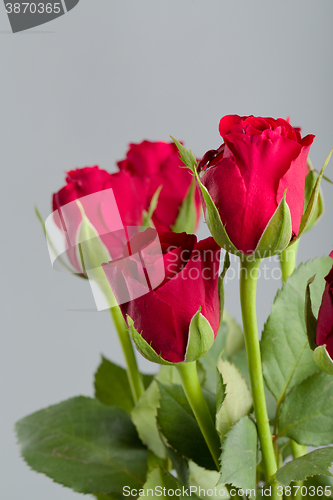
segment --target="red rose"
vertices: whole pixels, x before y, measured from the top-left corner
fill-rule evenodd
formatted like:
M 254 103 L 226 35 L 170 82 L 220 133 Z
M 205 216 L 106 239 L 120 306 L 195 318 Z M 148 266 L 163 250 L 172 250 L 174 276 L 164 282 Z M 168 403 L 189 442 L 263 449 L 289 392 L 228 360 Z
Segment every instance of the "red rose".
M 321 346 L 326 345 L 326 349 L 331 358 L 333 359 L 333 266 L 329 274 L 325 277 L 326 283 L 325 288 L 322 299 L 322 302 L 319 310 L 318 319 L 316 330 L 316 345 Z M 331 258 L 333 258 L 333 251 L 330 255 Z
M 286 191 L 286 202 L 291 213 L 292 238 L 298 234 L 304 207 L 304 196 L 305 178 L 308 172 L 307 158 L 314 136 L 308 135 L 302 139 L 299 130 L 292 127 L 286 120 L 251 116 L 243 118 L 235 114 L 221 118 L 219 130 L 224 142 L 218 150 L 211 150 L 205 154 L 198 167 L 201 183 L 205 186 L 217 208 L 226 232 L 233 245 L 244 254 L 251 254 L 256 248 L 260 239 Z M 204 211 L 206 214 L 206 207 L 204 203 Z
M 70 260 L 75 269 L 81 272 L 76 244 L 77 234 L 82 218 L 80 210 L 76 203 L 70 203 L 81 198 L 86 215 L 114 259 L 119 256 L 119 248 L 122 250 L 126 237 L 123 226 L 142 226 L 144 203 L 147 191 L 147 180 L 133 176 L 127 171 L 111 174 L 101 169 L 97 166 L 73 170 L 67 173 L 65 186 L 53 195 L 53 209 L 55 213 L 55 220 L 58 226 L 63 229 L 68 240 L 68 246 L 67 253 Z M 110 196 L 109 188 L 113 189 L 114 198 Z M 88 195 L 96 194 L 92 197 Z
M 186 355 L 191 321 L 200 309 L 201 317 L 208 326 L 211 332 L 212 342 L 217 333 L 220 321 L 220 308 L 218 284 L 218 277 L 220 249 L 211 237 L 198 242 L 196 236 L 183 233 L 174 233 L 170 232 L 159 234 L 159 255 L 155 252 L 150 252 L 148 259 L 144 257 L 146 269 L 143 274 L 141 260 L 133 257 L 130 261 L 130 265 L 124 268 L 122 260 L 119 270 L 125 283 L 131 295 L 147 283 L 146 279 L 148 274 L 150 279 L 149 287 L 143 295 L 120 306 L 124 317 L 128 322 L 132 320 L 136 330 L 153 350 L 165 360 L 174 363 L 183 362 Z M 134 237 L 129 243 L 132 254 L 141 255 L 151 246 L 156 234 L 154 229 L 149 228 L 144 232 Z M 116 280 L 114 274 L 114 262 L 102 266 L 112 289 Z M 157 279 L 158 286 L 154 286 L 154 275 L 151 271 L 153 265 L 158 279 L 161 274 L 161 262 L 164 272 L 164 280 Z M 124 252 L 124 257 L 128 256 L 128 246 Z
M 138 144 L 130 144 L 126 159 L 118 162 L 117 164 L 121 171 L 126 171 L 131 173 L 131 175 L 149 179 L 148 195 L 145 209 L 148 210 L 151 199 L 158 188 L 162 185 L 162 189 L 159 195 L 157 206 L 153 214 L 152 219 L 155 226 L 158 231 L 171 231 L 176 220 L 181 206 L 190 187 L 192 178 L 185 169 L 180 168 L 181 163 L 177 148 L 174 143 L 144 141 Z M 200 196 L 197 188 L 195 192 L 196 224 L 198 225 L 200 214 Z

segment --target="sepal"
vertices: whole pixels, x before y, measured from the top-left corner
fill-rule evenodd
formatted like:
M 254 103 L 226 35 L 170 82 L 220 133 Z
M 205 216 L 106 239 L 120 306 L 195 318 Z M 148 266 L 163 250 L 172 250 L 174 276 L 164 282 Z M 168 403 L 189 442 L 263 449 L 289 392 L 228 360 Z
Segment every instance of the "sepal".
M 184 147 L 181 143 L 171 136 L 170 136 L 173 141 L 177 147 L 180 154 L 180 157 L 186 167 L 190 170 L 195 174 L 197 167 L 197 161 L 192 151 Z
M 288 245 L 291 239 L 292 233 L 292 225 L 290 209 L 286 201 L 286 190 L 284 195 L 277 208 L 266 227 L 259 241 L 254 253 L 255 258 L 265 258 L 282 252 Z
M 157 188 L 157 189 L 152 197 L 148 211 L 144 211 L 143 214 L 143 226 L 147 226 L 155 228 L 154 227 L 154 225 L 152 221 L 152 217 L 155 210 L 157 206 L 160 193 L 163 186 L 162 185 Z
M 330 375 L 333 375 L 333 361 L 326 349 L 326 344 L 319 346 L 314 350 L 313 354 L 315 363 L 325 372 Z
M 318 175 L 316 171 L 312 167 L 310 160 L 308 159 L 309 172 L 305 180 L 305 210 L 309 202 L 311 195 L 316 183 Z M 320 219 L 324 212 L 324 202 L 323 195 L 321 189 L 319 189 L 318 197 L 313 214 L 307 226 L 304 231 L 305 232 L 309 231 Z
M 201 314 L 201 306 L 198 311 L 192 318 L 190 323 L 188 340 L 184 362 L 190 362 L 195 361 L 202 356 L 209 350 L 212 345 L 214 341 L 214 333 L 212 328 L 210 324 L 206 318 Z
M 324 163 L 320 173 L 312 190 L 307 207 L 302 217 L 299 231 L 297 237 L 293 241 L 293 243 L 300 238 L 303 233 L 312 223 L 315 213 L 317 205 L 318 198 L 320 191 L 320 186 L 323 175 L 326 168 L 330 160 L 331 156 L 333 152 L 332 148 Z
M 56 259 L 63 267 L 65 270 L 79 277 L 85 279 L 89 279 L 84 274 L 78 273 L 73 269 L 66 264 L 66 263 L 59 254 L 46 228 L 46 225 L 39 211 L 37 206 L 35 205 L 34 207 L 35 213 L 41 225 L 48 245 L 52 251 L 55 256 L 57 256 Z
M 221 325 L 223 319 L 224 305 L 225 300 L 224 285 L 223 281 L 226 274 L 230 266 L 230 257 L 228 252 L 226 252 L 225 256 L 223 269 L 221 274 L 219 277 L 218 282 L 218 286 L 220 305 L 220 323 Z
M 238 255 L 242 255 L 233 244 L 230 239 L 221 220 L 218 210 L 205 186 L 202 184 L 197 171 L 197 162 L 192 152 L 188 150 L 175 139 L 172 138 L 176 145 L 179 151 L 181 159 L 189 170 L 191 170 L 195 177 L 202 194 L 206 207 L 206 211 L 205 216 L 208 227 L 213 237 L 217 244 L 228 252 Z
M 137 349 L 143 357 L 152 362 L 157 363 L 163 365 L 171 365 L 175 364 L 164 359 L 153 349 L 151 345 L 147 343 L 147 342 L 140 333 L 138 333 L 134 326 L 134 321 L 127 315 L 126 319 L 129 328 L 129 332 L 132 339 Z
M 85 274 L 86 270 L 99 268 L 102 264 L 110 261 L 111 259 L 110 253 L 100 238 L 96 230 L 87 217 L 80 201 L 76 199 L 76 202 L 81 213 L 82 220 L 78 229 L 76 237 L 76 244 L 78 263 L 79 261 Z
M 312 307 L 310 290 L 310 286 L 313 282 L 315 278 L 315 275 L 308 280 L 306 289 L 305 302 L 305 316 L 306 330 L 310 348 L 313 352 L 318 346 L 315 340 L 316 338 L 316 334 L 317 320 L 313 313 Z
M 189 234 L 193 234 L 195 232 L 196 226 L 197 217 L 195 205 L 195 194 L 196 184 L 195 179 L 193 179 L 188 190 L 183 202 L 179 209 L 178 215 L 176 220 L 172 228 L 172 231 L 178 233 L 185 232 Z

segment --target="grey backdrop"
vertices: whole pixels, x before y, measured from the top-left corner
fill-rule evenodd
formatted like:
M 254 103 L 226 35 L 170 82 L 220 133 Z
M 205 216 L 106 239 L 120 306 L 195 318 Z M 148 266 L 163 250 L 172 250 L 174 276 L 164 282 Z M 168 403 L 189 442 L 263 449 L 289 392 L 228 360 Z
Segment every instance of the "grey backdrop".
M 332 104 L 333 74 L 332 1 L 286 0 L 277 2 L 216 0 L 149 1 L 81 0 L 75 9 L 55 21 L 25 33 L 12 35 L 4 7 L 0 5 L 1 99 L 1 248 L 2 262 L 0 379 L 1 387 L 0 463 L 1 497 L 7 500 L 73 500 L 80 496 L 29 470 L 20 458 L 13 431 L 14 422 L 29 413 L 78 394 L 93 395 L 92 378 L 102 353 L 116 362 L 123 361 L 108 314 L 94 312 L 94 303 L 88 284 L 72 276 L 52 271 L 41 231 L 33 211 L 36 202 L 45 218 L 49 214 L 51 193 L 63 186 L 64 170 L 96 164 L 105 169 L 114 169 L 115 161 L 122 158 L 130 141 L 167 140 L 172 135 L 184 141 L 199 157 L 208 149 L 219 146 L 218 122 L 223 115 L 231 113 L 291 117 L 292 124 L 302 126 L 304 134 L 313 132 L 317 136 L 311 151 L 312 162 L 319 168 L 333 144 Z M 333 249 L 332 219 L 333 209 L 332 185 L 324 184 L 326 218 L 302 239 L 299 261 L 327 253 Z M 262 327 L 279 282 L 272 279 L 259 282 L 259 322 Z M 227 287 L 227 307 L 240 319 L 237 280 L 231 280 Z M 154 367 L 140 358 L 140 366 L 150 372 Z M 200 236 L 208 234 L 202 223 Z M 332 163 L 326 172 L 333 178 Z

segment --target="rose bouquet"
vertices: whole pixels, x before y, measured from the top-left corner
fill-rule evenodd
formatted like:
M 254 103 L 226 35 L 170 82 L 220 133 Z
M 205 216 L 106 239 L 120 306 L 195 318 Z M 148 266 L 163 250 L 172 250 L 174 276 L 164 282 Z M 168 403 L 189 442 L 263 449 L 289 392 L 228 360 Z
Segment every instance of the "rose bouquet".
M 99 310 L 109 307 L 126 361 L 126 370 L 104 358 L 95 375 L 95 398 L 76 397 L 23 418 L 15 425 L 22 455 L 31 468 L 80 493 L 93 495 L 100 500 L 141 497 L 250 498 L 306 498 L 324 496 L 333 498 L 333 475 L 330 470 L 333 460 L 333 338 L 333 254 L 304 263 L 295 269 L 299 237 L 316 223 L 324 211 L 320 185 L 329 156 L 318 174 L 307 158 L 314 136 L 303 136 L 284 119 L 230 116 L 221 118 L 219 130 L 224 143 L 217 149 L 208 151 L 199 161 L 179 141 L 131 144 L 125 160 L 118 162 L 119 171 L 112 174 L 93 166 L 68 172 L 65 186 L 53 196 L 53 212 L 44 226 L 52 263 L 89 281 Z M 256 286 L 262 258 L 279 257 L 283 281 L 259 341 L 256 314 Z M 243 330 L 224 309 L 224 279 L 230 264 L 230 253 L 238 256 L 240 264 L 240 296 Z M 156 375 L 140 374 L 133 347 L 156 366 Z M 194 234 L 198 226 L 201 206 L 212 237 L 199 241 Z

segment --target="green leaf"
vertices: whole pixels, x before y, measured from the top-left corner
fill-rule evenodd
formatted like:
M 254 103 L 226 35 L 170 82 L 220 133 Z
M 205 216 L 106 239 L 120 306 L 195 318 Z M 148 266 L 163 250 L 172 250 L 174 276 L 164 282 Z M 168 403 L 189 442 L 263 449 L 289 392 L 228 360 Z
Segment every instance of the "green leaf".
M 251 496 L 255 498 L 256 480 L 257 448 L 257 434 L 256 427 L 252 420 L 244 416 L 233 426 L 227 434 L 222 446 L 221 465 L 221 474 L 220 483 L 229 484 L 235 487 L 245 490 L 253 490 Z
M 233 364 L 226 360 L 220 359 L 218 365 L 218 369 L 222 376 L 223 383 L 226 387 L 226 395 L 222 404 L 216 416 L 216 427 L 222 439 L 233 424 L 237 422 L 241 417 L 249 413 L 252 407 L 252 397 L 248 386 L 245 380 L 237 368 Z
M 203 369 L 205 373 L 204 387 L 211 392 L 215 393 L 216 389 L 218 372 L 217 367 L 217 363 L 221 353 L 225 348 L 227 332 L 227 326 L 225 322 L 222 322 L 214 342 L 212 346 L 208 352 L 204 356 L 200 358 L 197 362 Z
M 246 381 L 249 387 L 251 385 L 249 372 L 248 367 L 248 363 L 246 349 L 244 348 L 234 353 L 231 357 L 225 356 L 225 351 L 222 355 L 222 358 L 227 360 L 234 364 Z
M 217 375 L 216 394 L 216 414 L 218 415 L 224 401 L 226 394 L 226 386 L 223 382 L 223 379 L 221 374 L 217 371 Z
M 314 350 L 313 354 L 315 363 L 325 372 L 330 375 L 333 375 L 333 361 L 328 352 L 327 353 L 326 345 L 321 345 L 323 346 L 319 346 Z
M 265 229 L 259 241 L 255 251 L 256 258 L 264 258 L 281 252 L 287 247 L 291 239 L 292 233 L 292 225 L 290 209 L 286 201 L 286 191 L 280 203 Z
M 331 260 L 328 256 L 299 265 L 297 269 L 278 292 L 273 305 L 271 313 L 265 325 L 261 342 L 262 364 L 266 384 L 280 405 L 284 398 L 292 389 L 319 369 L 314 361 L 312 352 L 309 347 L 306 332 L 304 306 L 306 285 L 310 277 L 317 273 L 317 278 L 311 286 L 311 296 L 314 309 L 318 310 L 320 305 L 324 288 L 324 278 L 331 268 Z
M 33 470 L 46 474 L 56 482 L 68 487 L 79 493 L 95 493 L 115 495 L 121 495 L 124 484 L 134 488 L 141 487 L 144 483 L 147 470 L 147 451 L 140 441 L 128 414 L 120 408 L 107 406 L 94 399 L 82 397 L 77 397 L 40 411 L 24 418 L 16 424 L 16 430 L 23 458 Z
M 146 390 L 148 388 L 154 379 L 156 375 L 152 374 L 147 374 L 141 373 L 143 381 L 143 384 Z
M 210 324 L 206 318 L 200 313 L 201 307 L 200 307 L 198 312 L 193 316 L 190 323 L 188 340 L 185 357 L 185 362 L 190 362 L 195 361 L 202 356 L 209 350 L 212 345 L 214 341 L 214 333 L 212 328 Z
M 212 490 L 212 494 L 209 495 L 209 499 L 210 498 L 221 500 L 221 496 L 225 500 L 230 498 L 227 488 L 222 485 L 220 485 L 215 494 L 214 490 L 219 480 L 219 473 L 216 471 L 210 471 L 205 469 L 190 461 L 189 466 L 190 471 L 189 480 L 189 486 L 192 486 L 192 488 L 197 488 L 198 496 L 204 500 L 206 500 L 206 493 L 208 490 Z
M 98 494 L 93 496 L 98 499 L 96 500 L 118 500 L 118 497 L 116 496 L 112 497 L 111 495 Z
M 327 494 L 323 495 L 327 498 L 333 499 L 333 478 L 331 477 L 326 476 L 322 475 L 318 475 L 309 478 L 304 482 L 304 486 L 308 487 L 308 491 L 316 491 L 318 490 L 309 489 L 311 486 L 317 488 L 318 486 L 322 486 L 325 492 L 325 486 Z
M 141 496 L 152 498 L 159 498 L 162 494 L 164 498 L 171 498 L 171 491 L 175 492 L 177 489 L 177 494 L 172 496 L 172 497 L 181 499 L 186 497 L 187 495 L 183 493 L 183 485 L 173 476 L 160 467 L 159 467 L 149 474 L 146 484 L 144 486 L 144 491 Z M 193 492 L 190 498 L 199 499 Z M 165 487 L 165 493 L 162 492 Z
M 156 419 L 157 415 L 157 409 L 159 406 L 160 395 L 158 386 L 156 381 L 153 381 L 149 387 L 141 396 L 136 406 L 132 411 L 132 420 L 138 432 L 140 438 L 145 445 L 157 456 L 161 458 L 165 458 L 166 454 L 164 445 L 160 437 L 157 427 L 157 423 Z
M 313 375 L 304 381 L 287 396 L 282 407 L 279 422 L 279 436 L 285 435 L 293 439 L 299 444 L 316 446 L 327 445 L 333 443 L 333 377 L 323 372 L 320 372 Z
M 158 373 L 155 378 L 158 381 L 165 385 L 181 384 L 181 378 L 178 370 L 175 365 L 171 365 L 169 366 L 161 366 L 161 367 Z
M 160 392 L 157 384 L 157 380 L 164 384 L 171 385 L 175 383 L 181 383 L 181 379 L 178 371 L 175 366 L 161 366 L 160 370 L 151 384 L 142 395 L 132 412 L 132 420 L 135 425 L 141 440 L 157 457 L 164 459 L 166 455 L 166 446 L 161 437 L 157 427 L 157 410 L 160 405 Z
M 142 356 L 152 362 L 164 365 L 174 365 L 171 363 L 162 358 L 159 354 L 157 354 L 150 344 L 147 343 L 140 333 L 138 333 L 134 326 L 134 321 L 127 314 L 127 323 L 129 327 L 129 332 L 134 343 L 136 347 Z
M 103 357 L 102 356 L 102 361 L 95 375 L 94 385 L 95 389 L 95 396 L 98 400 L 107 405 L 119 407 L 128 412 L 130 412 L 134 406 L 134 403 L 126 371 L 122 368 Z
M 117 406 L 130 413 L 133 408 L 134 404 L 126 370 L 112 362 L 102 356 L 102 361 L 95 375 L 94 381 L 95 393 L 95 397 L 104 404 L 111 406 Z M 150 385 L 154 377 L 153 375 L 143 374 L 143 381 L 146 388 Z
M 123 495 L 111 495 L 97 494 L 93 496 L 99 500 L 119 500 L 123 498 Z
M 315 339 L 316 339 L 316 334 L 317 320 L 314 315 L 312 309 L 311 297 L 310 288 L 310 284 L 312 284 L 315 278 L 315 275 L 308 280 L 306 289 L 305 300 L 305 314 L 306 330 L 310 348 L 313 352 L 317 346 Z
M 157 189 L 152 197 L 148 211 L 148 212 L 144 211 L 143 218 L 143 226 L 147 226 L 154 227 L 154 225 L 152 221 L 152 217 L 155 210 L 157 206 L 160 193 L 163 186 L 164 185 L 160 185 Z
M 165 438 L 163 437 L 165 441 L 166 450 L 169 457 L 171 461 L 173 469 L 176 471 L 178 479 L 186 486 L 188 486 L 189 474 L 189 460 L 185 457 L 169 446 Z
M 215 470 L 215 464 L 190 406 L 188 402 L 182 386 L 178 385 L 174 385 L 170 386 L 159 383 L 160 394 L 161 396 L 157 420 L 162 433 L 167 440 L 170 446 L 182 455 L 191 459 L 199 465 L 208 469 Z M 204 390 L 204 395 L 213 416 L 215 412 L 215 399 L 212 394 Z
M 180 206 L 177 218 L 171 230 L 177 233 L 185 232 L 192 235 L 195 231 L 197 223 L 197 213 L 195 203 L 195 199 L 196 183 L 195 179 L 193 179 L 181 206 Z
M 291 441 L 290 439 L 286 437 L 281 437 L 277 442 L 278 449 L 280 456 L 281 459 L 282 457 L 282 461 L 281 463 L 292 457 L 293 452 L 291 448 Z
M 148 473 L 149 473 L 154 470 L 157 466 L 159 466 L 163 468 L 168 468 L 168 461 L 166 453 L 164 458 L 161 458 L 155 455 L 152 451 L 148 449 L 148 461 L 147 459 L 148 467 Z
M 293 241 L 293 243 L 300 238 L 302 234 L 307 228 L 312 221 L 315 214 L 320 188 L 321 181 L 325 170 L 330 160 L 333 150 L 333 148 L 329 154 L 325 161 L 311 194 L 307 207 L 302 217 L 299 231 L 297 237 Z
M 322 474 L 328 476 L 333 477 L 332 473 L 328 470 L 331 468 L 333 460 L 333 447 L 328 447 L 315 450 L 297 459 L 287 463 L 277 471 L 276 476 L 277 479 L 282 485 L 287 486 L 293 481 L 302 481 L 309 477 Z

